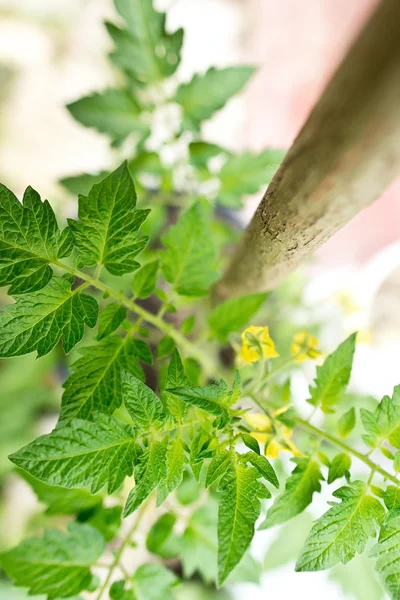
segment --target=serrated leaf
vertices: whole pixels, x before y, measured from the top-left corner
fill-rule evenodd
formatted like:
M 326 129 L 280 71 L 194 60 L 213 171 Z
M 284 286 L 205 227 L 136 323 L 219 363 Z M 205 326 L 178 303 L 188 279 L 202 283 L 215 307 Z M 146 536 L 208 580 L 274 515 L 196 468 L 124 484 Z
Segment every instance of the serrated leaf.
M 152 440 L 149 445 L 144 451 L 141 456 L 138 463 L 135 467 L 135 486 L 131 491 L 128 497 L 124 510 L 124 518 L 136 510 L 158 485 L 164 482 L 167 473 L 166 468 L 166 447 L 164 443 Z
M 207 205 L 201 202 L 197 202 L 182 215 L 177 224 L 169 228 L 162 240 L 166 248 L 161 255 L 162 272 L 165 278 L 179 294 L 187 296 L 198 296 L 206 294 L 208 289 L 218 278 L 218 274 L 215 270 L 216 250 L 210 231 L 211 226 L 210 213 Z
M 278 168 L 284 156 L 284 152 L 280 150 L 266 150 L 258 154 L 247 152 L 237 155 L 231 155 L 226 161 L 218 174 L 221 183 L 218 195 L 218 203 L 224 206 L 232 208 L 240 208 L 242 205 L 242 197 L 245 195 L 255 194 L 263 187 L 267 186 Z
M 132 289 L 135 296 L 140 299 L 144 299 L 150 297 L 153 293 L 156 287 L 159 267 L 159 261 L 155 260 L 144 265 L 136 272 L 132 281 Z
M 99 322 L 99 330 L 98 334 L 97 339 L 100 340 L 108 336 L 116 330 L 122 323 L 125 319 L 127 314 L 127 309 L 123 306 L 117 303 L 112 303 L 106 306 L 106 307 L 100 315 Z
M 271 483 L 277 488 L 279 487 L 279 483 L 275 472 L 269 461 L 268 461 L 266 457 L 253 452 L 248 452 L 239 456 L 243 462 L 249 463 L 255 467 L 259 472 L 262 477 Z
M 400 488 L 393 485 L 387 487 L 384 493 L 384 502 L 389 511 L 395 511 L 400 509 Z
M 220 478 L 226 471 L 231 463 L 231 455 L 229 451 L 224 451 L 215 455 L 211 461 L 208 467 L 206 479 L 206 487 L 208 487 Z
M 219 385 L 213 384 L 206 386 L 199 386 L 183 388 L 173 388 L 170 391 L 175 397 L 190 405 L 195 406 L 200 409 L 216 416 L 222 416 L 227 417 L 227 410 L 229 406 L 229 399 L 232 392 L 229 392 L 225 383 L 222 379 Z
M 142 433 L 148 433 L 153 427 L 158 428 L 164 419 L 162 403 L 156 394 L 138 378 L 125 371 L 122 374 L 122 387 L 124 403 L 131 417 L 135 424 Z
M 356 416 L 355 409 L 356 408 L 352 407 L 338 419 L 338 433 L 342 438 L 346 438 L 351 432 L 354 428 L 356 423 Z
M 143 359 L 142 341 L 134 339 L 129 335 L 124 338 L 112 334 L 105 340 L 93 346 L 84 347 L 80 349 L 81 357 L 73 363 L 71 374 L 64 384 L 65 390 L 63 396 L 59 424 L 67 425 L 74 418 L 92 420 L 94 414 L 99 412 L 108 414 L 112 414 L 122 403 L 121 372 L 125 370 L 142 379 L 145 377 L 138 361 Z
M 186 375 L 180 355 L 178 350 L 175 348 L 172 354 L 168 369 L 164 392 L 163 394 L 168 408 L 172 415 L 180 422 L 186 414 L 188 406 L 184 401 L 174 395 L 170 390 L 176 388 L 189 387 L 190 383 L 188 378 Z
M 198 131 L 200 127 L 201 122 L 210 118 L 217 111 L 224 107 L 230 98 L 240 91 L 248 81 L 255 71 L 252 67 L 240 66 L 242 67 L 231 67 L 220 69 L 211 68 L 203 75 L 196 74 L 189 83 L 181 84 L 176 93 L 174 100 L 182 107 L 184 127 Z
M 303 511 L 312 501 L 313 493 L 322 491 L 320 482 L 323 478 L 320 469 L 319 465 L 316 461 L 305 458 L 295 458 L 291 460 L 297 465 L 286 482 L 285 491 L 276 498 L 273 505 L 269 508 L 266 518 L 259 529 L 265 529 L 284 522 L 290 519 Z
M 260 473 L 255 467 L 249 467 L 239 460 L 237 455 L 232 455 L 231 462 L 221 480 L 219 488 L 221 493 L 219 505 L 218 522 L 218 582 L 221 586 L 232 570 L 240 561 L 253 539 L 255 523 L 260 514 L 261 508 L 260 499 L 268 498 L 268 491 L 263 484 L 259 481 Z
M 174 491 L 180 484 L 183 478 L 186 457 L 183 445 L 181 439 L 177 437 L 171 441 L 167 449 L 166 460 L 166 479 L 158 489 L 157 502 L 157 506 L 161 505 L 172 491 Z
M 252 295 L 243 296 L 239 298 L 232 298 L 218 305 L 211 313 L 208 320 L 213 335 L 221 342 L 226 342 L 230 333 L 234 332 L 238 332 L 248 324 L 260 309 L 268 294 L 250 294 Z
M 335 456 L 332 461 L 329 467 L 328 478 L 328 485 L 337 479 L 343 477 L 350 468 L 351 464 L 351 460 L 349 455 L 343 452 Z
M 82 525 L 75 523 L 69 523 L 67 534 L 50 528 L 46 530 L 42 537 L 34 537 L 26 539 L 18 546 L 0 556 L 0 563 L 16 586 L 29 588 L 29 594 L 45 594 L 49 600 L 70 597 L 89 587 L 92 577 L 90 570 L 104 551 L 104 541 L 99 532 L 87 525 Z
M 210 456 L 204 456 L 204 452 L 208 453 L 207 452 L 209 445 L 211 440 L 209 436 L 202 431 L 197 433 L 192 441 L 190 449 L 190 465 L 192 469 L 193 474 L 197 482 L 199 482 L 204 459 Z
M 371 550 L 370 556 L 376 560 L 376 568 L 389 595 L 392 600 L 398 600 L 400 596 L 400 517 L 398 511 L 396 510 L 387 515 L 380 532 L 378 542 Z
M 98 304 L 94 298 L 80 292 L 79 288 L 71 291 L 71 283 L 65 278 L 53 277 L 45 288 L 25 295 L 18 298 L 15 304 L 7 305 L 0 313 L 0 358 L 18 356 L 32 352 L 36 350 L 39 357 L 44 355 L 51 351 L 61 338 L 64 350 L 67 354 L 83 337 L 85 324 L 92 328 L 96 324 L 98 312 Z
M 362 408 L 360 411 L 362 424 L 367 434 L 362 436 L 367 445 L 373 448 L 380 446 L 386 440 L 394 447 L 400 449 L 400 385 L 394 388 L 392 398 L 388 396 L 384 396 L 374 412 Z
M 159 81 L 173 74 L 180 62 L 180 53 L 183 40 L 183 30 L 179 29 L 171 34 L 167 33 L 165 27 L 165 14 L 155 11 L 152 0 L 114 0 L 116 8 L 126 24 L 126 29 L 121 29 L 111 24 L 107 24 L 108 31 L 114 42 L 115 48 L 110 57 L 116 65 L 122 69 L 138 83 L 143 84 Z
M 68 488 L 81 488 L 90 487 L 93 494 L 106 487 L 110 495 L 122 485 L 124 477 L 132 475 L 133 465 L 140 450 L 135 440 L 135 432 L 132 427 L 105 415 L 97 414 L 94 423 L 75 418 L 68 426 L 57 428 L 47 435 L 41 436 L 9 457 L 14 464 L 47 484 Z
M 335 407 L 341 400 L 349 383 L 354 355 L 356 339 L 356 333 L 353 333 L 342 343 L 338 347 L 334 352 L 327 357 L 322 366 L 317 366 L 317 376 L 314 383 L 309 389 L 311 396 L 307 401 L 314 406 L 318 406 L 326 413 L 331 413 L 335 411 Z
M 79 197 L 79 221 L 69 220 L 69 225 L 72 231 L 78 252 L 77 263 L 79 267 L 88 267 L 102 264 L 111 274 L 120 276 L 138 269 L 139 265 L 134 259 L 146 246 L 148 239 L 139 235 L 140 228 L 148 214 L 148 210 L 136 209 L 136 194 L 134 184 L 126 162 L 125 162 L 100 183 L 94 185 L 88 195 Z
M 75 119 L 87 127 L 93 128 L 102 133 L 110 135 L 113 140 L 120 143 L 131 133 L 137 134 L 141 140 L 149 134 L 148 126 L 140 121 L 141 110 L 137 102 L 128 90 L 118 89 L 107 89 L 99 93 L 94 93 L 90 95 L 79 99 L 67 105 L 67 108 Z
M 368 494 L 368 487 L 364 482 L 356 481 L 349 486 L 342 487 L 334 492 L 333 496 L 340 499 L 341 503 L 333 503 L 332 507 L 314 524 L 301 552 L 296 565 L 296 571 L 316 571 L 330 568 L 339 563 L 347 564 L 357 553 L 362 553 L 369 538 L 376 535 L 378 526 L 384 517 L 384 510 L 380 502 Z
M 42 288 L 49 282 L 53 274 L 51 263 L 69 254 L 72 250 L 72 240 L 69 236 L 68 231 L 60 232 L 53 210 L 47 200 L 42 202 L 38 193 L 29 186 L 26 190 L 21 204 L 17 198 L 10 190 L 0 184 L 0 286 L 10 286 L 9 294 L 13 295 L 33 292 Z

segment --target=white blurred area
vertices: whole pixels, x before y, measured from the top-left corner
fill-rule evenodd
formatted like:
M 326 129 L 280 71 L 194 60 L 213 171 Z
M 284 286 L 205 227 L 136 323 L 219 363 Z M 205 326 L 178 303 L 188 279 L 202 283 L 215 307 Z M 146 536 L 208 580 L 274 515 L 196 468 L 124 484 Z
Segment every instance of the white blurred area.
M 105 58 L 110 46 L 102 21 L 115 15 L 111 0 L 0 0 L 0 180 L 20 195 L 29 183 L 56 204 L 66 214 L 73 212 L 75 206 L 57 183 L 58 178 L 77 172 L 99 170 L 110 165 L 111 153 L 107 138 L 74 122 L 63 105 L 84 94 L 112 85 L 118 78 Z M 183 24 L 186 30 L 183 61 L 179 73 L 181 80 L 187 80 L 194 71 L 203 71 L 210 65 L 222 66 L 245 62 L 262 66 L 260 72 L 245 94 L 234 101 L 204 129 L 209 139 L 236 149 L 250 147 L 257 150 L 269 145 L 285 147 L 290 144 L 353 35 L 369 13 L 376 0 L 307 0 L 159 0 L 157 6 L 169 9 L 168 23 L 172 29 Z M 352 390 L 378 397 L 391 393 L 393 386 L 400 382 L 400 245 L 399 184 L 394 184 L 388 193 L 327 245 L 309 267 L 311 276 L 305 292 L 305 303 L 312 308 L 317 319 L 327 323 L 322 332 L 321 346 L 329 352 L 352 331 L 360 330 L 360 342 L 356 355 L 352 381 Z M 340 587 L 325 574 L 295 574 L 291 566 L 265 574 L 262 588 L 240 584 L 234 592 L 236 598 L 324 599 L 333 600 L 346 597 Z M 275 533 L 262 532 L 256 550 L 261 553 Z M 297 382 L 295 393 L 301 398 L 308 391 L 305 378 Z M 248 218 L 257 200 L 251 198 L 244 218 Z M 313 372 L 311 367 L 306 377 L 311 380 Z

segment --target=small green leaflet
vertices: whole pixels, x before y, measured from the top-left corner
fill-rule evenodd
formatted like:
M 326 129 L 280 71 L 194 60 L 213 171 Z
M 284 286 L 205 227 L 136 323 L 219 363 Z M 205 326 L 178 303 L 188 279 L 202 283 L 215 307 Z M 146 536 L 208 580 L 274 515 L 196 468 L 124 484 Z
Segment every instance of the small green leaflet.
M 346 438 L 351 432 L 354 428 L 356 423 L 356 414 L 355 409 L 356 408 L 352 407 L 338 419 L 338 433 L 342 438 Z
M 394 388 L 392 398 L 388 396 L 384 396 L 374 412 L 364 409 L 360 409 L 361 418 L 366 434 L 362 436 L 366 444 L 371 447 L 375 448 L 381 445 L 386 440 L 394 447 L 400 449 L 400 384 Z
M 141 564 L 132 578 L 128 579 L 129 587 L 133 588 L 126 592 L 124 580 L 116 582 L 111 586 L 110 595 L 111 600 L 174 600 L 175 596 L 172 593 L 171 589 L 179 583 L 179 581 L 172 571 L 160 564 L 152 563 Z
M 117 143 L 121 143 L 129 134 L 135 133 L 141 140 L 148 136 L 149 132 L 147 125 L 140 121 L 141 110 L 137 102 L 128 90 L 118 89 L 107 89 L 107 90 L 84 97 L 67 105 L 67 108 L 74 118 L 87 127 L 95 128 L 99 132 L 107 134 Z
M 327 482 L 329 484 L 338 479 L 344 476 L 349 471 L 351 464 L 351 460 L 348 454 L 342 452 L 335 456 L 332 461 L 329 467 L 328 478 Z
M 389 485 L 386 489 L 384 493 L 384 502 L 387 508 L 391 511 L 397 511 L 400 507 L 400 488 L 393 485 Z
M 176 420 L 181 421 L 186 414 L 188 406 L 185 402 L 171 392 L 171 389 L 184 387 L 185 388 L 189 387 L 190 383 L 183 366 L 181 358 L 177 349 L 175 348 L 172 354 L 168 369 L 167 377 L 165 385 L 165 389 L 163 393 L 167 406 L 169 410 Z
M 241 67 L 230 67 L 222 69 L 211 68 L 203 75 L 196 74 L 190 82 L 182 84 L 177 91 L 174 100 L 182 107 L 183 115 L 183 123 L 185 128 L 198 131 L 202 122 L 212 117 L 214 113 L 224 107 L 230 98 L 240 91 L 248 81 L 256 69 L 242 65 Z
M 315 523 L 302 549 L 296 565 L 296 571 L 315 571 L 327 569 L 332 567 L 340 562 L 346 565 L 356 554 L 364 551 L 367 542 L 370 537 L 375 537 L 379 525 L 384 517 L 384 510 L 379 501 L 368 494 L 368 487 L 364 482 L 356 481 L 349 486 L 342 487 L 334 492 L 333 496 L 340 499 L 341 503 L 333 503 L 331 508 Z
M 398 600 L 400 591 L 400 517 L 398 511 L 394 511 L 386 516 L 382 527 L 380 531 L 378 542 L 372 549 L 370 556 L 376 560 L 376 570 L 380 575 L 385 586 L 392 600 Z
M 26 539 L 17 547 L 0 555 L 0 563 L 16 586 L 29 588 L 29 594 L 45 594 L 49 600 L 70 597 L 90 587 L 92 576 L 89 568 L 94 565 L 105 549 L 104 541 L 100 533 L 95 529 L 87 525 L 75 523 L 69 523 L 67 534 L 50 528 L 46 530 L 42 537 L 34 537 Z
M 111 55 L 113 62 L 122 69 L 139 84 L 145 84 L 159 81 L 175 72 L 180 62 L 180 52 L 183 40 L 183 30 L 179 29 L 171 35 L 165 31 L 165 14 L 154 11 L 153 0 L 114 0 L 117 11 L 126 22 L 127 28 L 121 29 L 112 24 L 107 24 L 108 31 L 114 42 L 115 48 Z
M 211 442 L 211 438 L 204 431 L 200 430 L 195 436 L 192 441 L 190 449 L 190 465 L 192 469 L 193 474 L 197 482 L 199 482 L 202 469 L 205 459 L 211 457 L 212 453 L 209 448 Z
M 68 230 L 60 231 L 53 211 L 47 200 L 42 202 L 38 193 L 29 186 L 26 190 L 21 204 L 12 192 L 0 183 L 0 286 L 6 286 L 10 285 L 9 294 L 13 295 L 31 292 L 41 289 L 51 280 L 53 272 L 50 264 L 58 259 L 69 255 L 72 250 L 72 239 Z
M 231 453 L 228 451 L 224 451 L 215 455 L 211 461 L 208 467 L 206 479 L 206 487 L 208 487 L 216 481 L 223 475 L 224 475 L 231 463 Z
M 247 325 L 260 309 L 268 294 L 250 294 L 252 295 L 243 296 L 239 298 L 233 298 L 226 301 L 217 306 L 211 313 L 208 320 L 212 333 L 220 342 L 225 343 L 230 333 L 234 332 L 238 332 Z
M 162 271 L 165 278 L 179 294 L 187 296 L 198 296 L 206 294 L 207 290 L 218 279 L 218 274 L 214 268 L 216 260 L 216 249 L 210 231 L 211 227 L 210 206 L 204 202 L 197 202 L 182 215 L 177 224 L 169 228 L 162 240 L 166 248 L 161 254 Z
M 175 490 L 180 484 L 183 478 L 186 457 L 182 441 L 179 437 L 177 437 L 171 441 L 168 447 L 166 457 L 166 477 L 164 482 L 158 489 L 157 502 L 157 506 L 161 505 L 171 492 Z
M 242 433 L 241 432 L 241 436 L 245 445 L 254 452 L 258 454 L 260 454 L 260 449 L 258 441 L 253 437 L 250 434 Z
M 146 547 L 148 551 L 163 558 L 171 558 L 178 555 L 180 550 L 180 546 L 179 541 L 173 530 L 178 516 L 171 512 L 169 512 L 161 515 L 151 527 L 148 533 L 146 541 Z
M 320 481 L 323 480 L 319 465 L 316 461 L 306 458 L 293 458 L 292 461 L 297 465 L 286 482 L 285 491 L 276 498 L 274 503 L 268 511 L 266 518 L 258 529 L 265 529 L 284 522 L 301 513 L 312 501 L 313 493 L 322 491 Z
M 122 379 L 123 401 L 134 423 L 142 433 L 147 434 L 153 429 L 161 426 L 164 419 L 162 403 L 155 393 L 138 378 L 125 371 L 121 374 Z
M 99 322 L 99 331 L 97 339 L 100 340 L 108 336 L 116 330 L 122 323 L 126 319 L 127 312 L 126 308 L 117 303 L 113 303 L 106 306 L 106 307 L 100 315 Z
M 141 449 L 135 441 L 135 432 L 132 427 L 105 415 L 99 414 L 94 416 L 95 422 L 74 419 L 70 425 L 53 430 L 50 434 L 41 436 L 9 457 L 14 464 L 46 484 L 69 488 L 81 488 L 90 487 L 93 494 L 106 487 L 110 495 L 122 485 L 126 476 L 132 475 L 133 466 Z
M 259 481 L 260 473 L 258 469 L 252 466 L 248 466 L 241 460 L 240 455 L 232 453 L 230 464 L 221 479 L 219 487 L 220 495 L 218 522 L 218 584 L 221 585 L 227 578 L 229 574 L 240 561 L 253 539 L 255 523 L 260 514 L 261 508 L 260 499 L 269 498 L 270 494 L 265 486 Z
M 262 187 L 266 187 L 271 180 L 283 158 L 284 152 L 277 150 L 267 150 L 259 154 L 254 154 L 250 152 L 245 152 L 236 156 L 231 155 L 227 160 L 218 174 L 221 184 L 218 194 L 218 203 L 224 206 L 232 208 L 240 208 L 242 205 L 242 196 L 257 193 Z
M 307 401 L 314 406 L 319 406 L 324 413 L 331 413 L 335 411 L 335 407 L 341 400 L 349 383 L 354 355 L 356 339 L 356 333 L 353 333 L 331 354 L 327 358 L 322 366 L 317 366 L 317 376 L 314 383 L 309 389 L 311 396 Z
M 134 473 L 136 484 L 129 494 L 124 511 L 124 518 L 136 510 L 155 488 L 164 482 L 167 473 L 166 462 L 166 445 L 162 442 L 151 440 L 148 447 L 144 451 L 141 456 L 139 462 L 135 467 Z
M 121 372 L 125 370 L 144 380 L 143 372 L 139 364 L 139 360 L 151 364 L 152 358 L 150 350 L 145 342 L 133 339 L 129 334 L 124 338 L 112 334 L 108 338 L 95 345 L 80 348 L 81 357 L 73 363 L 71 374 L 64 384 L 64 391 L 59 422 L 65 425 L 75 418 L 92 420 L 94 413 L 99 412 L 111 414 L 122 404 Z
M 279 487 L 279 483 L 274 470 L 269 462 L 265 457 L 253 452 L 248 452 L 239 456 L 243 464 L 249 463 L 259 471 L 260 475 L 276 487 Z M 215 455 L 209 465 L 206 480 L 206 487 L 208 487 L 224 475 L 231 464 L 232 458 L 232 454 L 227 450 Z
M 222 379 L 219 385 L 213 384 L 206 386 L 201 386 L 182 388 L 174 388 L 169 391 L 177 398 L 188 404 L 195 406 L 208 413 L 217 416 L 228 418 L 228 414 L 227 411 L 230 405 L 230 399 L 233 392 L 229 392 L 228 388 L 225 382 Z
M 132 288 L 134 296 L 140 299 L 145 299 L 152 295 L 156 287 L 159 267 L 159 261 L 156 260 L 143 265 L 135 274 L 132 281 Z
M 124 163 L 100 183 L 94 185 L 88 195 L 79 197 L 79 222 L 69 218 L 68 222 L 72 231 L 78 252 L 77 263 L 80 268 L 98 265 L 103 265 L 112 275 L 122 275 L 138 269 L 139 265 L 134 259 L 146 246 L 148 238 L 139 235 L 139 230 L 150 210 L 136 209 L 136 194 L 134 184 L 126 162 Z
M 18 298 L 15 304 L 7 305 L 0 313 L 0 358 L 24 355 L 36 350 L 39 357 L 44 355 L 51 351 L 61 338 L 64 350 L 67 354 L 83 337 L 85 324 L 92 329 L 96 324 L 98 312 L 98 304 L 94 298 L 80 292 L 78 288 L 71 291 L 71 282 L 66 278 L 53 277 L 45 288 L 25 295 Z

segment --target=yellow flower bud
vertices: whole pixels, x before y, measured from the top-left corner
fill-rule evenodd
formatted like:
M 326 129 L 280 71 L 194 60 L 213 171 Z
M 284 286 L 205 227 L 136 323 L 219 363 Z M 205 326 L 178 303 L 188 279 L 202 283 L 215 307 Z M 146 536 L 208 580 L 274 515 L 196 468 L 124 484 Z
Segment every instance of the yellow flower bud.
M 314 359 L 318 358 L 322 354 L 318 348 L 319 342 L 317 338 L 309 334 L 305 330 L 296 334 L 293 338 L 291 346 L 291 353 L 295 358 L 295 363 L 299 363 L 309 358 Z

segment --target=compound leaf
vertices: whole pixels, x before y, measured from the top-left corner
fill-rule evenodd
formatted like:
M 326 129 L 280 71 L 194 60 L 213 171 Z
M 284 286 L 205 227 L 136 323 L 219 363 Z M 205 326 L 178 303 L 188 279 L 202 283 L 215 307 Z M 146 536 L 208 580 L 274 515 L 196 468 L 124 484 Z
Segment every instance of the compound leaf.
M 349 471 L 351 464 L 351 460 L 348 454 L 342 452 L 335 456 L 332 461 L 329 467 L 328 478 L 327 482 L 329 484 L 338 479 L 342 477 Z
M 189 83 L 181 84 L 176 93 L 175 100 L 182 108 L 183 114 L 183 122 L 185 127 L 197 131 L 199 130 L 201 122 L 210 118 L 217 111 L 224 107 L 230 98 L 240 91 L 248 81 L 255 71 L 253 67 L 241 66 L 239 67 L 231 67 L 220 69 L 211 68 L 203 75 L 196 74 Z
M 72 419 L 76 418 L 92 420 L 94 413 L 99 412 L 111 414 L 122 404 L 121 372 L 125 370 L 142 379 L 144 375 L 138 361 L 142 359 L 142 341 L 133 339 L 130 335 L 123 338 L 112 334 L 105 340 L 95 345 L 81 348 L 80 352 L 82 356 L 72 364 L 72 373 L 64 384 L 65 390 L 62 399 L 61 413 L 59 421 L 64 425 L 69 423 Z
M 78 288 L 72 291 L 70 281 L 65 278 L 53 277 L 46 287 L 18 298 L 15 304 L 7 305 L 0 313 L 0 357 L 9 357 L 23 355 L 36 350 L 39 357 L 44 355 L 51 351 L 61 338 L 64 350 L 67 354 L 82 338 L 84 333 L 84 325 L 93 328 L 96 324 L 98 312 L 98 304 L 94 298 L 80 292 Z
M 392 600 L 398 600 L 400 592 L 400 518 L 398 510 L 388 514 L 380 531 L 378 542 L 372 549 L 370 556 L 376 560 L 376 569 L 380 575 L 385 586 Z
M 286 486 L 284 492 L 277 497 L 267 513 L 266 520 L 260 525 L 260 529 L 265 529 L 284 522 L 290 519 L 303 511 L 312 501 L 313 493 L 322 491 L 320 482 L 323 478 L 320 469 L 319 465 L 316 461 L 305 458 L 295 458 L 291 460 L 297 465 L 286 482 Z
M 79 267 L 88 267 L 102 264 L 112 275 L 122 275 L 136 270 L 140 266 L 134 259 L 146 246 L 148 238 L 139 235 L 139 229 L 149 213 L 148 210 L 136 209 L 136 194 L 134 184 L 126 162 L 99 183 L 94 185 L 87 196 L 79 196 L 79 221 L 69 219 L 69 225 L 72 231 L 78 253 L 77 263 Z
M 296 571 L 316 571 L 330 568 L 339 563 L 347 564 L 357 553 L 362 553 L 369 538 L 376 536 L 377 528 L 384 516 L 384 510 L 379 501 L 368 494 L 368 487 L 364 482 L 356 481 L 349 486 L 342 487 L 334 492 L 333 496 L 340 499 L 341 503 L 333 503 L 331 508 L 315 523 L 302 549 L 296 565 Z
M 211 284 L 219 277 L 214 268 L 216 257 L 216 251 L 211 234 L 210 214 L 208 205 L 202 202 L 197 202 L 184 213 L 176 225 L 170 227 L 162 239 L 166 249 L 161 255 L 162 272 L 165 278 L 179 294 L 189 296 L 197 296 L 204 295 Z
M 18 546 L 0 556 L 0 563 L 16 586 L 29 588 L 29 594 L 45 594 L 49 600 L 60 598 L 70 597 L 89 587 L 92 579 L 90 567 L 95 564 L 104 551 L 104 541 L 102 535 L 95 529 L 85 524 L 69 523 L 67 533 L 52 529 L 46 530 L 42 537 L 34 537 L 26 539 Z
M 11 295 L 33 292 L 42 288 L 49 282 L 53 274 L 51 263 L 69 254 L 72 250 L 72 239 L 68 231 L 60 232 L 53 210 L 47 200 L 42 202 L 38 193 L 29 186 L 26 190 L 21 204 L 17 198 L 6 186 L 0 185 L 0 286 L 10 286 L 9 291 Z
M 317 376 L 314 383 L 309 389 L 311 396 L 307 401 L 314 406 L 318 406 L 326 413 L 331 413 L 335 411 L 335 406 L 339 403 L 343 396 L 350 379 L 355 348 L 356 338 L 356 333 L 353 333 L 342 343 L 338 347 L 333 353 L 328 356 L 322 366 L 317 366 Z
M 163 413 L 163 409 L 161 401 L 152 390 L 136 377 L 125 371 L 122 374 L 122 387 L 124 403 L 129 413 L 135 424 L 141 432 L 148 433 L 153 427 L 157 428 L 161 424 L 164 417 Z
M 374 412 L 364 409 L 360 409 L 361 418 L 366 434 L 362 436 L 367 445 L 373 448 L 380 446 L 386 439 L 394 448 L 400 448 L 400 384 L 394 388 L 392 398 L 388 396 L 384 396 Z
M 68 426 L 57 428 L 47 435 L 41 436 L 9 457 L 12 462 L 38 479 L 48 484 L 68 488 L 79 488 L 90 487 L 93 494 L 106 486 L 110 494 L 118 489 L 126 476 L 132 475 L 133 465 L 140 450 L 135 440 L 135 432 L 132 427 L 106 415 L 97 414 L 94 423 L 75 418 Z

